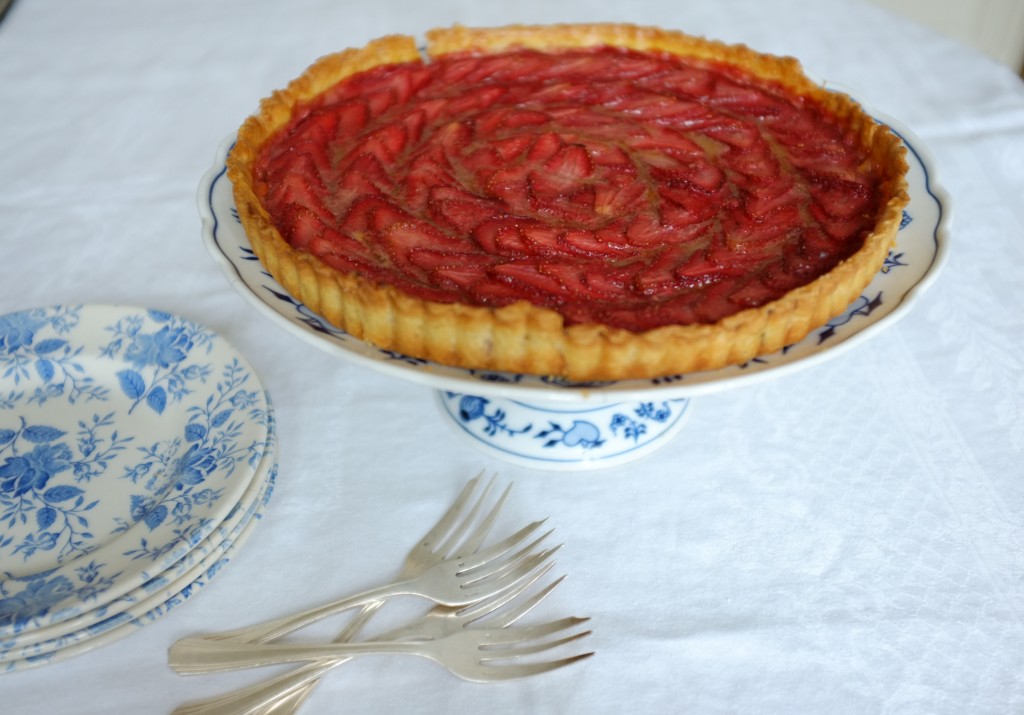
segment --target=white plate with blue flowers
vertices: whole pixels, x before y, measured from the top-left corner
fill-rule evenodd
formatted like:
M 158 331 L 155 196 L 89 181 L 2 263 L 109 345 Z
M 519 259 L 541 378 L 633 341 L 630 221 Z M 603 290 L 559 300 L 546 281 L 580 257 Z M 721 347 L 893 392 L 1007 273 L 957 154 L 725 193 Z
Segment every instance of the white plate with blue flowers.
M 250 487 L 271 437 L 271 408 L 264 389 L 248 362 L 224 339 L 200 325 L 170 313 L 128 306 L 52 306 L 0 316 L 0 639 L 56 625 L 109 603 L 174 567 L 215 532 Z
M 0 672 L 11 672 L 62 661 L 122 638 L 164 615 L 202 589 L 230 561 L 261 519 L 272 494 L 278 471 L 276 455 L 276 440 L 271 440 L 256 477 L 242 500 L 225 520 L 205 542 L 172 568 L 98 609 L 33 633 L 35 640 L 19 642 L 19 637 L 0 640 Z

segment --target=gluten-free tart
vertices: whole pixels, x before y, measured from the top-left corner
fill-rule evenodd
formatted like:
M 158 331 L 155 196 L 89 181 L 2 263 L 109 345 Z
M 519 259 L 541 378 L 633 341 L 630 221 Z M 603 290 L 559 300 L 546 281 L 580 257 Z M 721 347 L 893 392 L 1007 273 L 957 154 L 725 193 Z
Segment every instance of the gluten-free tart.
M 791 345 L 844 310 L 876 275 L 893 243 L 907 199 L 904 150 L 900 140 L 844 94 L 827 91 L 804 75 L 797 61 L 656 28 L 601 24 L 432 30 L 422 54 L 412 37 L 391 36 L 320 59 L 283 90 L 273 93 L 241 127 L 227 163 L 240 219 L 258 257 L 287 291 L 330 322 L 373 345 L 448 365 L 595 380 L 653 377 L 724 367 Z

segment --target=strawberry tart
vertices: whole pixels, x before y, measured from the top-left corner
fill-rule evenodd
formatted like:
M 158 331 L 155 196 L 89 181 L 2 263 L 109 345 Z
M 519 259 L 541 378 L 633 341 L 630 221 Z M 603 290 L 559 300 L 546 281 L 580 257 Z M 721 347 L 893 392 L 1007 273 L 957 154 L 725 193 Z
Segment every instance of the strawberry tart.
M 392 36 L 322 58 L 288 86 L 268 97 L 242 127 L 227 163 L 240 218 L 259 260 L 290 293 L 333 324 L 374 345 L 447 365 L 555 376 L 581 381 L 645 378 L 725 367 L 795 343 L 843 311 L 876 275 L 894 241 L 907 196 L 905 150 L 899 139 L 845 95 L 827 91 L 806 77 L 797 61 L 656 28 L 600 24 L 439 29 L 428 32 L 425 53 L 411 37 Z

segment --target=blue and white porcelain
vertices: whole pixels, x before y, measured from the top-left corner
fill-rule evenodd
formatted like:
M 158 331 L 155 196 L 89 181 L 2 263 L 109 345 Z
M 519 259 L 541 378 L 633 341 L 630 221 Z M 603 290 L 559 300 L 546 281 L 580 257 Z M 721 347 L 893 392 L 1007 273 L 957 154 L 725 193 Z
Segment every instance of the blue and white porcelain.
M 692 402 L 688 398 L 616 403 L 532 403 L 525 401 L 438 391 L 437 396 L 442 411 L 460 434 L 476 447 L 497 458 L 534 468 L 561 470 L 581 470 L 613 466 L 634 460 L 658 448 L 680 430 L 690 415 Z
M 0 638 L 0 671 L 52 662 L 59 652 L 76 645 L 76 650 L 83 650 L 83 641 L 95 639 L 131 620 L 181 590 L 190 577 L 205 571 L 217 556 L 229 548 L 253 519 L 259 518 L 271 494 L 277 471 L 276 430 L 271 418 L 266 449 L 253 479 L 237 504 L 211 534 L 171 567 L 153 576 L 137 587 L 116 598 L 99 604 L 91 610 L 85 610 L 70 618 L 32 630 L 24 630 L 12 636 Z
M 20 643 L 64 630 L 59 624 L 106 618 L 105 607 L 172 569 L 203 557 L 205 546 L 250 490 L 272 436 L 272 409 L 261 383 L 246 360 L 222 338 L 198 324 L 166 312 L 125 307 L 88 305 L 41 308 L 0 316 L 0 642 Z
M 934 161 L 923 143 L 897 121 L 875 113 L 876 118 L 892 127 L 908 147 L 910 201 L 895 246 L 878 275 L 846 312 L 794 345 L 743 364 L 712 371 L 668 376 L 662 378 L 579 384 L 540 376 L 465 369 L 445 366 L 374 347 L 334 327 L 287 293 L 264 269 L 253 252 L 237 214 L 224 162 L 235 138 L 229 136 L 219 148 L 213 165 L 201 182 L 197 196 L 206 247 L 236 290 L 262 314 L 299 338 L 351 362 L 437 390 L 442 405 L 448 405 L 447 393 L 487 400 L 490 408 L 510 415 L 522 403 L 549 414 L 537 422 L 560 424 L 560 409 L 569 404 L 574 410 L 621 402 L 620 414 L 634 414 L 645 405 L 679 400 L 779 377 L 840 355 L 906 316 L 913 304 L 934 281 L 947 257 L 951 211 L 948 195 L 938 184 Z M 499 428 L 493 434 L 474 428 L 470 441 L 493 455 L 545 469 L 576 469 L 620 463 L 621 459 L 595 460 L 593 448 L 579 447 L 593 440 L 580 440 L 575 457 L 551 459 L 550 449 L 537 459 L 508 451 L 508 434 Z M 467 435 L 467 424 L 453 408 L 441 410 L 458 433 Z M 646 450 L 634 450 L 632 457 L 642 456 Z
M 17 644 L 7 640 L 0 640 L 0 672 L 10 672 L 32 668 L 65 660 L 134 633 L 139 628 L 159 618 L 203 588 L 232 558 L 260 521 L 272 494 L 278 470 L 274 441 L 268 447 L 257 477 L 239 505 L 208 539 L 203 548 L 196 548 L 194 556 L 182 561 L 171 570 L 157 576 L 112 604 L 91 620 L 83 617 L 64 622 L 64 631 L 24 644 Z

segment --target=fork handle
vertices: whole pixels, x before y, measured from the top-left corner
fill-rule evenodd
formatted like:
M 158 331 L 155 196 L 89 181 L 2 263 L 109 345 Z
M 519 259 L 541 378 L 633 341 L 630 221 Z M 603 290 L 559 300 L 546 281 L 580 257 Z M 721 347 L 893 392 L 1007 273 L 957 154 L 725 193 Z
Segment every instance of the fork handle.
M 321 645 L 295 644 L 257 644 L 210 640 L 203 637 L 186 637 L 171 646 L 168 655 L 169 666 L 178 673 L 186 675 L 256 667 L 291 662 L 333 660 L 340 658 L 374 654 L 404 654 L 429 656 L 429 650 L 424 647 L 427 642 L 378 642 L 340 643 Z
M 329 671 L 347 662 L 351 659 L 347 657 L 313 662 L 281 675 L 229 693 L 191 702 L 177 707 L 170 715 L 252 715 L 259 713 L 297 712 L 317 681 Z
M 377 587 L 345 598 L 309 609 L 300 613 L 266 621 L 262 623 L 234 630 L 204 635 L 200 638 L 211 641 L 230 641 L 242 643 L 264 643 L 292 632 L 319 620 L 352 608 L 377 601 L 382 601 L 393 596 L 411 593 L 406 586 L 406 582 L 395 583 Z
M 348 657 L 334 660 L 309 663 L 289 672 L 228 693 L 190 702 L 176 708 L 170 715 L 251 715 L 258 713 L 280 715 L 297 712 L 320 678 L 334 668 L 348 662 Z M 384 601 L 375 601 L 367 604 L 335 638 L 335 644 L 351 641 L 379 609 L 384 605 Z M 270 711 L 266 709 L 269 704 L 274 705 Z

